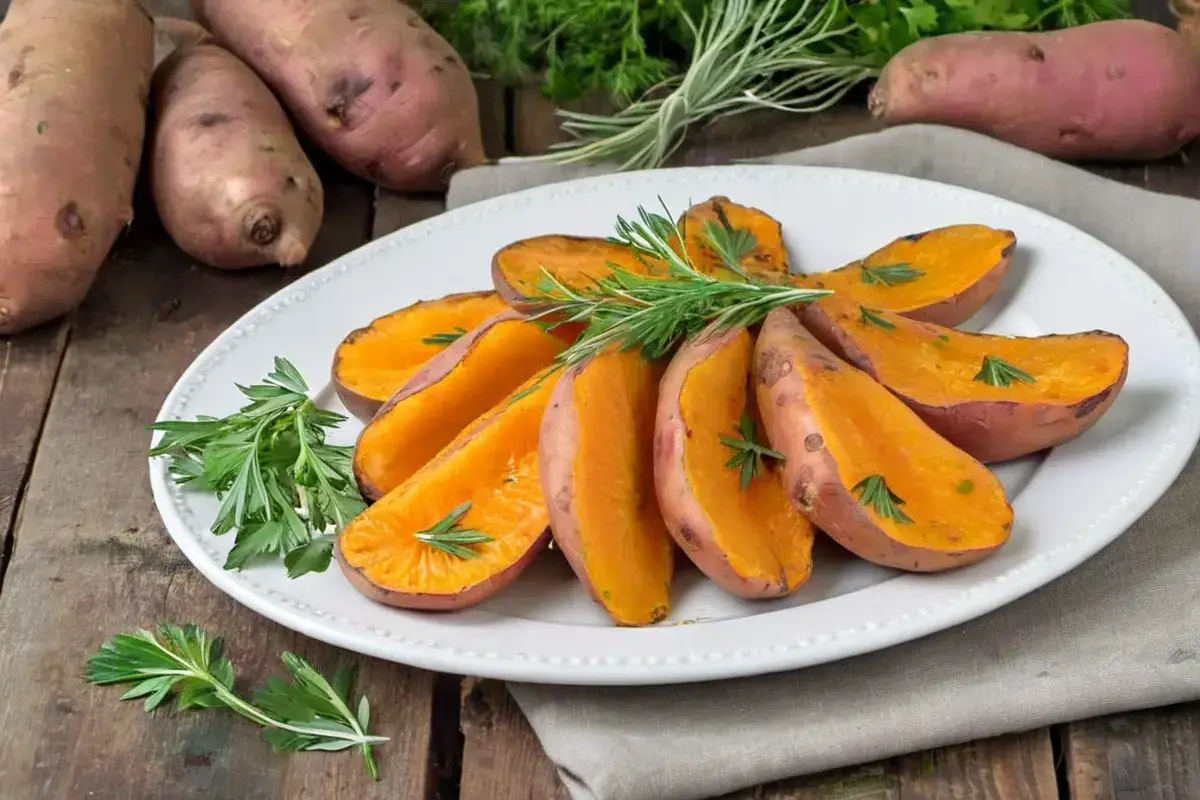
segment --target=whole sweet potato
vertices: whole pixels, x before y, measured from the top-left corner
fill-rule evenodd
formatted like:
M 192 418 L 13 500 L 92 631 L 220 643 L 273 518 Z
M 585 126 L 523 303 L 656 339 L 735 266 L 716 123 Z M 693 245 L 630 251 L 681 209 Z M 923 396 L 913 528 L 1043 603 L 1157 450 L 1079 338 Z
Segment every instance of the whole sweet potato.
M 1200 62 L 1176 30 L 1147 21 L 1130 19 L 1105 21 L 1043 33 L 1003 32 L 949 34 L 920 40 L 903 49 L 886 64 L 868 99 L 873 115 L 887 124 L 936 123 L 974 130 L 1053 157 L 1080 159 L 1153 159 L 1173 154 L 1200 132 Z
M 156 113 L 152 144 L 151 185 L 158 213 L 167 232 L 182 250 L 208 265 L 223 268 L 244 268 L 276 263 L 286 267 L 303 263 L 322 223 L 324 198 L 322 182 L 298 142 L 286 114 L 272 93 L 250 68 L 226 50 L 208 41 L 177 49 L 157 70 L 153 81 Z
M 136 0 L 16 0 L 0 27 L 0 202 L 0 335 L 15 333 L 64 314 L 80 304 L 118 235 L 132 220 L 132 197 L 144 141 L 147 96 L 153 63 L 154 33 L 152 22 Z
M 814 525 L 857 556 L 880 565 L 913 572 L 941 571 L 981 561 L 1004 545 L 1010 537 L 1014 513 L 1001 482 L 989 469 L 931 429 L 912 409 L 869 375 L 840 359 L 806 330 L 792 310 L 778 307 L 765 318 L 755 348 L 753 368 L 757 400 L 771 447 L 783 455 L 782 477 L 789 496 Z
M 283 101 L 307 136 L 351 172 L 387 188 L 410 191 L 443 189 L 454 170 L 480 163 L 484 158 L 476 92 L 466 67 L 453 48 L 409 8 L 396 0 L 192 0 L 192 7 L 201 23 L 223 44 L 253 67 Z

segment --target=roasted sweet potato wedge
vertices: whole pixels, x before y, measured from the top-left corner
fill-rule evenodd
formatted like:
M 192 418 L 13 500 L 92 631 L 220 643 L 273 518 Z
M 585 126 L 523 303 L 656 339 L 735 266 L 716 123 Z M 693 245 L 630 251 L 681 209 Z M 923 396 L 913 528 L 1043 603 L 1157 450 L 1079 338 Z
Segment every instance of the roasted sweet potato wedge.
M 667 266 L 640 256 L 626 246 L 602 238 L 561 235 L 542 235 L 513 242 L 495 253 L 492 262 L 492 277 L 495 290 L 511 307 L 526 313 L 540 311 L 540 305 L 528 298 L 544 293 L 537 289 L 545 277 L 544 270 L 570 289 L 579 289 L 590 285 L 598 278 L 612 274 L 612 264 L 633 274 L 667 276 Z
M 332 381 L 339 398 L 351 414 L 364 422 L 372 418 L 381 406 L 427 361 L 460 336 L 506 308 L 506 304 L 494 291 L 452 294 L 435 300 L 419 302 L 375 319 L 368 325 L 351 332 L 338 346 L 332 363 Z
M 727 268 L 721 255 L 714 247 L 709 226 L 735 231 L 734 245 L 744 236 L 752 244 L 738 262 L 740 269 L 748 275 L 772 282 L 784 282 L 790 278 L 789 256 L 783 241 L 781 224 L 763 211 L 735 203 L 725 196 L 714 196 L 706 201 L 691 207 L 677 220 L 677 228 L 683 231 L 687 254 L 693 267 L 702 272 L 723 278 L 737 280 L 740 276 Z M 671 247 L 679 253 L 678 235 L 671 240 Z
M 974 315 L 1002 284 L 1016 241 L 1013 232 L 977 224 L 959 224 L 934 229 L 899 238 L 861 259 L 834 270 L 804 276 L 796 281 L 802 285 L 833 290 L 837 295 L 850 298 L 869 307 L 898 312 L 912 318 L 947 326 L 959 325 Z
M 550 541 L 548 514 L 539 479 L 537 445 L 541 420 L 559 373 L 538 374 L 474 422 L 427 464 L 352 521 L 338 536 L 334 555 L 348 579 L 362 594 L 384 604 L 412 609 L 451 610 L 474 606 L 509 585 Z
M 452 343 L 416 371 L 363 429 L 354 448 L 353 468 L 362 495 L 375 501 L 410 477 L 480 415 L 507 396 L 531 376 L 550 365 L 567 344 L 515 310 L 508 309 L 489 318 Z
M 888 312 L 867 308 L 835 294 L 809 305 L 800 316 L 804 325 L 832 351 L 872 376 L 908 404 L 930 427 L 961 449 L 985 463 L 1013 459 L 1063 443 L 1084 433 L 1109 409 L 1123 387 L 1127 375 L 1129 347 L 1121 337 L 1104 331 L 1030 337 L 1013 337 L 962 332 Z
M 1009 538 L 1014 515 L 1002 484 L 988 468 L 938 434 L 901 400 L 867 374 L 836 356 L 805 329 L 792 309 L 780 308 L 767 315 L 755 346 L 754 375 L 757 401 L 771 447 L 784 455 L 783 481 L 795 503 L 817 527 L 859 557 L 880 565 L 915 572 L 940 571 L 976 562 L 997 551 Z
M 618 625 L 635 626 L 657 623 L 669 614 L 675 550 L 656 502 L 654 483 L 654 423 L 658 384 L 665 364 L 647 359 L 637 349 L 605 351 L 565 371 L 554 391 L 542 422 L 539 444 L 539 470 L 555 542 L 587 590 Z
M 770 598 L 788 595 L 809 579 L 812 569 L 813 525 L 790 502 L 773 458 L 756 458 L 746 443 L 764 443 L 748 384 L 755 339 L 744 326 L 717 331 L 710 327 L 684 344 L 672 358 L 662 380 L 659 395 L 655 439 L 655 472 L 659 505 L 672 537 L 699 569 L 724 590 L 743 598 Z

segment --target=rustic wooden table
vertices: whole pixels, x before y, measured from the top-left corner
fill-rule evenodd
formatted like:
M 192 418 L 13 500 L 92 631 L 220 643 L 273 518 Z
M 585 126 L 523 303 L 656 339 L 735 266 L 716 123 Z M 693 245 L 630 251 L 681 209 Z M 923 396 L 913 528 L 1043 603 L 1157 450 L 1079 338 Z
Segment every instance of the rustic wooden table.
M 344 252 L 443 209 L 441 196 L 403 197 L 381 194 L 319 159 L 328 189 L 327 217 L 318 245 L 304 269 L 224 273 L 197 266 L 174 247 L 162 231 L 142 188 L 132 231 L 118 245 L 84 306 L 68 318 L 0 343 L 0 726 L 0 798 L 221 798 L 372 798 L 498 800 L 565 798 L 566 794 L 522 716 L 500 683 L 432 673 L 349 654 L 292 633 L 241 607 L 211 586 L 173 547 L 154 508 L 146 480 L 146 429 L 178 375 L 207 343 L 260 299 Z M 735 798 L 1078 798 L 1200 798 L 1200 703 L 1094 719 L 912 755 L 739 792 Z M 372 785 L 355 753 L 275 756 L 254 726 L 223 712 L 145 714 L 137 703 L 118 703 L 116 689 L 90 687 L 80 677 L 85 660 L 107 636 L 160 621 L 195 622 L 223 634 L 248 683 L 278 671 L 278 653 L 293 648 L 324 670 L 349 657 L 360 663 L 362 685 L 371 697 L 379 733 L 392 738 L 379 752 L 383 781 Z M 697 132 L 676 163 L 709 164 L 832 140 L 873 127 L 858 106 L 802 119 L 763 113 Z M 533 92 L 506 92 L 484 85 L 481 92 L 491 154 L 540 151 L 556 133 L 548 108 Z M 1200 165 L 1182 156 L 1160 164 L 1093 167 L 1098 173 L 1155 190 L 1200 198 Z

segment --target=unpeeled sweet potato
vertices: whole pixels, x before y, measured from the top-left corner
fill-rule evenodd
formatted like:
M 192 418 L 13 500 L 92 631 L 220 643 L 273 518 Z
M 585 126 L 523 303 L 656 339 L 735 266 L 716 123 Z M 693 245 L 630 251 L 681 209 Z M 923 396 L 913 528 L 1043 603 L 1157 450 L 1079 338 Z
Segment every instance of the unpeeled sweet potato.
M 876 564 L 914 572 L 939 571 L 974 563 L 993 553 L 1009 539 L 1014 514 L 1001 483 L 989 469 L 934 431 L 912 409 L 869 375 L 837 357 L 804 328 L 792 309 L 780 308 L 768 313 L 756 343 L 753 368 L 757 400 L 771 447 L 786 456 L 781 472 L 790 497 L 815 525 L 854 554 Z
M 493 292 L 481 291 L 451 294 L 434 300 L 420 301 L 375 319 L 365 326 L 351 331 L 337 347 L 332 364 L 332 381 L 339 398 L 350 413 L 362 421 L 369 421 L 384 403 L 410 379 L 422 366 L 456 339 L 506 308 L 504 301 Z
M 277 94 L 309 138 L 352 173 L 390 189 L 412 191 L 444 189 L 454 171 L 481 163 L 484 159 L 476 90 L 464 63 L 451 46 L 407 6 L 396 0 L 191 0 L 196 17 L 224 45 L 248 63 Z
M 870 111 L 885 124 L 936 123 L 973 130 L 1055 158 L 1145 160 L 1171 155 L 1200 133 L 1200 62 L 1178 33 L 1168 27 L 1140 19 L 1102 21 L 1043 33 L 1010 32 L 960 33 L 926 38 L 910 44 L 889 60 L 869 96 Z
M 137 0 L 20 0 L 12 4 L 0 27 L 0 192 L 0 336 L 17 333 L 71 311 L 83 300 L 120 232 L 131 222 L 134 185 L 142 156 L 149 84 L 153 65 L 154 32 L 152 22 Z
M 538 439 L 541 420 L 560 373 L 535 377 L 475 421 L 420 470 L 354 519 L 338 536 L 334 554 L 348 580 L 367 597 L 388 605 L 423 610 L 454 610 L 476 605 L 509 585 L 550 542 L 548 513 L 541 489 L 538 466 Z M 477 531 L 491 540 L 459 545 L 466 553 L 456 556 L 417 537 L 454 518 L 455 511 L 464 512 L 457 520 L 460 531 Z
M 593 599 L 620 625 L 636 626 L 657 623 L 668 616 L 675 550 L 654 496 L 654 423 L 658 384 L 664 364 L 646 359 L 638 349 L 605 351 L 565 370 L 556 387 L 542 421 L 539 444 L 539 470 L 554 540 Z
M 268 87 L 238 57 L 203 38 L 197 44 L 184 44 L 163 61 L 154 75 L 155 117 L 151 158 L 151 186 L 158 213 L 168 234 L 183 251 L 207 265 L 222 268 L 243 268 L 275 263 L 286 267 L 303 263 L 323 221 L 324 201 L 323 185 L 296 137 L 288 117 Z
M 867 308 L 836 294 L 811 303 L 801 314 L 802 323 L 827 347 L 883 384 L 913 409 L 933 430 L 984 463 L 1013 459 L 1069 441 L 1086 431 L 1110 408 L 1124 384 L 1128 368 L 1129 347 L 1121 337 L 1104 331 L 1022 337 L 967 333 Z M 1007 364 L 1021 372 L 1012 373 Z
M 486 320 L 433 356 L 385 403 L 360 434 L 353 453 L 353 468 L 361 494 L 374 501 L 405 481 L 473 421 L 541 369 L 547 368 L 566 346 L 563 341 L 510 308 Z
M 718 330 L 711 326 L 684 344 L 671 359 L 660 387 L 654 445 L 656 485 L 659 504 L 672 537 L 699 569 L 724 590 L 744 598 L 769 598 L 789 595 L 808 580 L 812 570 L 813 526 L 791 503 L 779 475 L 779 467 L 770 457 L 753 464 L 743 487 L 743 467 L 729 461 L 738 453 L 725 440 L 746 440 L 739 430 L 746 414 L 757 432 L 762 430 L 748 383 L 755 337 L 744 326 Z M 766 436 L 752 436 L 750 440 L 765 445 Z

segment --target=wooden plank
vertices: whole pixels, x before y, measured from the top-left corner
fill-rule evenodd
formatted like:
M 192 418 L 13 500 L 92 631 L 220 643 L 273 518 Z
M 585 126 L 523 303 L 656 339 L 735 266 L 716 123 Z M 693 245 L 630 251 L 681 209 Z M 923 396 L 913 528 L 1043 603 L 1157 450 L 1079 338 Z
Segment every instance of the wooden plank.
M 199 350 L 253 303 L 306 272 L 269 269 L 224 273 L 194 266 L 161 234 L 143 194 L 132 239 L 120 245 L 83 308 L 66 354 L 28 488 L 9 573 L 0 601 L 0 725 L 14 734 L 0 752 L 0 796 L 18 798 L 336 797 L 427 797 L 432 675 L 336 650 L 292 633 L 233 602 L 192 569 L 165 533 L 147 487 L 144 425 L 152 419 L 168 389 Z M 371 784 L 356 752 L 275 755 L 252 724 L 223 711 L 145 713 L 138 704 L 118 702 L 119 688 L 89 686 L 80 677 L 86 659 L 110 634 L 164 621 L 195 622 L 227 637 L 227 651 L 240 668 L 243 690 L 282 670 L 277 654 L 290 648 L 327 670 L 347 658 L 361 664 L 361 685 L 372 699 L 378 732 L 393 739 L 378 750 L 383 781 Z M 326 169 L 330 213 L 310 263 L 314 266 L 367 240 L 370 226 L 370 188 Z
M 905 800 L 1048 800 L 1059 797 L 1052 744 L 1049 729 L 1043 728 L 1035 731 L 999 737 L 897 758 L 900 793 Z
M 1067 771 L 1072 800 L 1189 800 L 1200 796 L 1200 702 L 1073 723 L 1065 726 L 1064 734 Z M 1194 651 L 1179 651 L 1179 658 L 1195 658 Z

